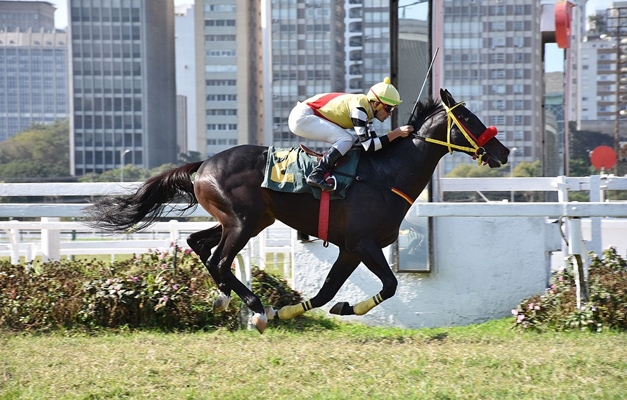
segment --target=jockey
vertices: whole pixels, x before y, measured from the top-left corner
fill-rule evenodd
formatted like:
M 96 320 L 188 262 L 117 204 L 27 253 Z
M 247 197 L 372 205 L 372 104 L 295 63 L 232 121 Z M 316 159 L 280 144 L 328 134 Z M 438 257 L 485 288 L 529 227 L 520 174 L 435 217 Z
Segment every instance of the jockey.
M 319 94 L 297 104 L 290 113 L 288 123 L 290 130 L 295 134 L 304 138 L 323 141 L 332 144 L 331 148 L 326 152 L 310 175 L 305 179 L 308 184 L 326 191 L 334 191 L 334 185 L 325 181 L 324 176 L 340 157 L 347 153 L 355 142 L 360 142 L 366 152 L 373 152 L 386 147 L 392 141 L 399 137 L 406 137 L 414 130 L 411 125 L 402 126 L 390 131 L 384 136 L 378 137 L 372 126 L 374 117 L 383 123 L 401 102 L 400 96 L 396 88 L 391 83 L 387 76 L 384 81 L 372 86 L 367 94 L 327 93 Z

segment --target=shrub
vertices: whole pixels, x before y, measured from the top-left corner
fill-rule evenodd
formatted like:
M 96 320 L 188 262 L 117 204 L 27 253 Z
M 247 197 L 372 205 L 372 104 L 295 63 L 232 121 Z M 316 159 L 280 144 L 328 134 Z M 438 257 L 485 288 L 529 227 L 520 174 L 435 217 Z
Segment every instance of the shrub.
M 513 310 L 515 327 L 523 329 L 564 331 L 569 330 L 587 330 L 596 332 L 610 329 L 627 331 L 627 262 L 617 254 L 616 248 L 612 247 L 603 252 L 601 257 L 593 255 L 589 271 L 589 300 L 578 309 L 576 305 L 576 287 L 572 270 L 573 265 L 557 272 L 552 276 L 550 287 L 541 295 L 537 295 L 523 301 Z
M 227 311 L 215 315 L 212 311 L 212 300 L 220 293 L 198 257 L 193 252 L 174 246 L 167 250 L 153 250 L 129 260 L 116 262 L 112 264 L 96 261 L 71 261 L 51 262 L 38 265 L 13 265 L 8 262 L 0 262 L 0 328 L 18 331 L 46 331 L 54 329 L 84 327 L 89 328 L 108 327 L 154 328 L 166 330 L 196 330 L 223 327 L 234 329 L 240 326 L 240 315 L 243 305 L 238 298 L 234 297 Z M 285 281 L 255 268 L 253 272 L 253 287 L 264 303 L 277 307 L 302 301 L 301 295 L 289 288 Z

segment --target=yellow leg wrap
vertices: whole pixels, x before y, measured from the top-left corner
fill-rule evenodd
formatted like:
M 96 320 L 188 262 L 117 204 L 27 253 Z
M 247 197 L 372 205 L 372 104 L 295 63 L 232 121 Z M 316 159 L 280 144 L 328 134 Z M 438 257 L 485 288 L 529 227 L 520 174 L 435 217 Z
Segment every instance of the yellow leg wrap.
M 287 319 L 291 319 L 302 314 L 307 311 L 311 310 L 313 308 L 310 301 L 306 301 L 295 305 L 291 305 L 282 307 L 277 313 L 278 318 L 283 320 Z
M 381 303 L 383 300 L 380 294 L 377 295 L 365 301 L 359 303 L 353 306 L 353 310 L 356 315 L 361 315 L 365 314 L 377 305 Z

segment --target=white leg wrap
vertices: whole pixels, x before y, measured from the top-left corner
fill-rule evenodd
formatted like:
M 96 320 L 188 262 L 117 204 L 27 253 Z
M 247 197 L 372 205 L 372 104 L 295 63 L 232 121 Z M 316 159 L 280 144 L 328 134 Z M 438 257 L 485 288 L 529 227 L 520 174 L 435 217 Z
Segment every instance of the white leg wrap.
M 231 298 L 223 293 L 222 293 L 214 300 L 213 305 L 213 312 L 221 312 L 226 310 L 227 309 L 230 302 Z

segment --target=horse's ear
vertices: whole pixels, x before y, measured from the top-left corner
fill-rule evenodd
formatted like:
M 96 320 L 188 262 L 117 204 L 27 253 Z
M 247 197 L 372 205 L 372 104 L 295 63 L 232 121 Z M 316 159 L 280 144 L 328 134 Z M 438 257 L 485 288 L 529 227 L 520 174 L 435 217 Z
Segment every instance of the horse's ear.
M 455 101 L 450 93 L 447 89 L 442 89 L 441 87 L 440 92 L 440 97 L 443 103 L 447 105 L 448 107 L 452 107 L 455 103 Z

